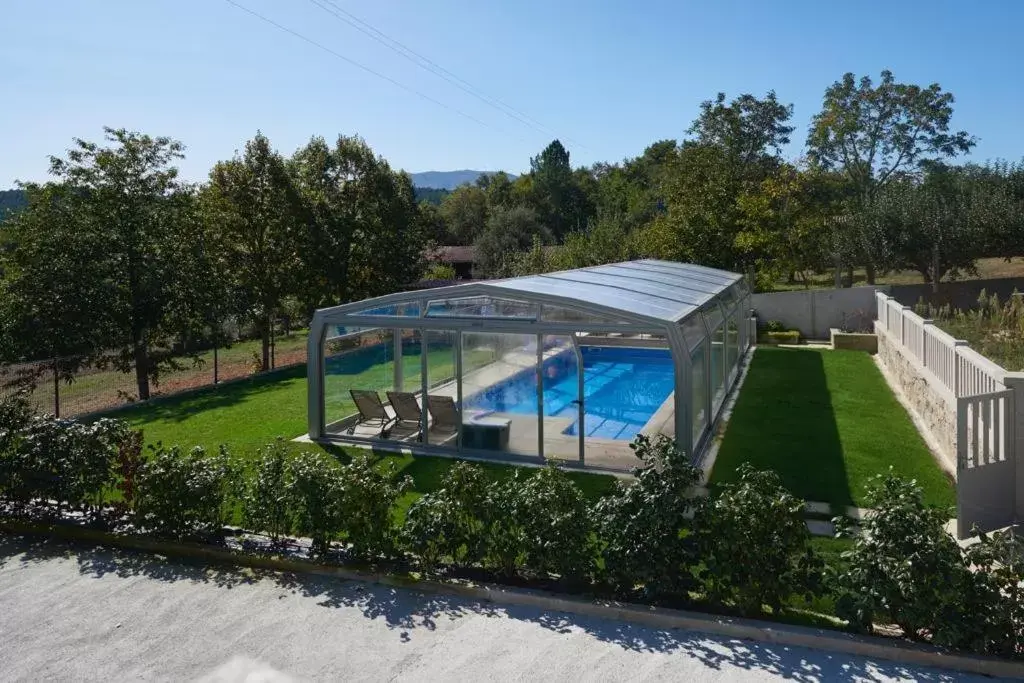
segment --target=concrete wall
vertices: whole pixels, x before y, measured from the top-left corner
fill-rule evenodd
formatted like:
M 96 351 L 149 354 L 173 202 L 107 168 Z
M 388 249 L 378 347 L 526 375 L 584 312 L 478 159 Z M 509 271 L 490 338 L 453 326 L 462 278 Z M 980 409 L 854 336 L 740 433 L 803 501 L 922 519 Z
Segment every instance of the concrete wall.
M 779 320 L 789 329 L 798 329 L 804 338 L 826 340 L 830 338 L 830 328 L 848 329 L 852 331 L 870 331 L 876 313 L 875 291 L 887 291 L 887 287 L 866 286 L 843 289 L 809 290 L 769 293 L 755 293 L 752 297 L 752 306 L 760 324 L 772 320 Z
M 957 430 L 956 405 L 951 393 L 936 380 L 932 379 L 929 372 L 914 359 L 900 352 L 900 344 L 877 321 L 874 325 L 878 343 L 878 359 L 888 375 L 887 379 L 899 389 L 915 414 L 918 428 L 926 432 L 925 437 L 939 452 L 942 468 L 956 477 Z

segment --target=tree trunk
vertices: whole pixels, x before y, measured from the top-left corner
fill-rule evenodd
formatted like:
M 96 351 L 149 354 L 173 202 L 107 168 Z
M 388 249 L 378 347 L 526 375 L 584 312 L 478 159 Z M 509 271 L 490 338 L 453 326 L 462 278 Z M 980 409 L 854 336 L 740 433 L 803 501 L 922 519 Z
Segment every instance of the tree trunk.
M 837 259 L 835 264 L 834 275 L 834 287 L 838 289 L 842 288 L 842 266 L 841 262 Z
M 873 264 L 869 263 L 865 266 L 867 283 L 869 285 L 874 285 L 876 282 L 876 270 Z
M 262 347 L 261 370 L 265 371 L 269 369 L 270 355 L 270 333 L 265 321 L 261 325 L 261 341 Z
M 847 267 L 847 276 L 846 287 L 853 287 L 854 283 L 854 267 L 851 265 Z
M 149 360 L 144 342 L 137 340 L 133 346 L 133 350 L 137 387 L 139 400 L 144 401 L 150 399 L 150 390 L 148 368 L 149 370 Z
M 932 289 L 933 293 L 938 293 L 942 273 L 941 272 L 941 267 L 940 250 L 938 242 L 933 245 L 932 256 L 932 262 L 931 266 L 932 276 Z

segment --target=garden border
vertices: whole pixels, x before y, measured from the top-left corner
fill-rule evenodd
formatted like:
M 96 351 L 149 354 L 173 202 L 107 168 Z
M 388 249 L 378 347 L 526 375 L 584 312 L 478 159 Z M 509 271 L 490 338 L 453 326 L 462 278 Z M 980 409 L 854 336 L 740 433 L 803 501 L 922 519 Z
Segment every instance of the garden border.
M 24 522 L 20 520 L 0 519 L 0 531 L 13 535 L 39 536 L 81 543 L 85 542 L 171 557 L 282 572 L 298 573 L 365 582 L 435 594 L 446 594 L 498 604 L 533 607 L 585 616 L 624 621 L 655 628 L 687 629 L 723 636 L 877 658 L 904 664 L 939 668 L 996 677 L 1024 678 L 1024 664 L 990 657 L 949 653 L 933 647 L 829 630 L 779 624 L 760 620 L 729 617 L 608 600 L 585 600 L 550 592 L 493 585 L 436 581 L 304 561 L 260 556 L 194 544 L 157 540 L 145 537 L 120 535 L 98 530 L 57 524 Z

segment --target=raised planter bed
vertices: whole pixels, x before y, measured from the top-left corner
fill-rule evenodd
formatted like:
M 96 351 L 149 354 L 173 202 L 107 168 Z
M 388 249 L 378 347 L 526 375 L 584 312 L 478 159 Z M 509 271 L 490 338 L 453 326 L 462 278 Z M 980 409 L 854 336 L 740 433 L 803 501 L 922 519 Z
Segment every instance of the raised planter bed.
M 878 349 L 878 343 L 877 336 L 873 333 L 858 333 L 844 332 L 836 328 L 830 328 L 830 340 L 833 349 L 840 350 L 854 350 L 865 351 L 871 353 L 877 353 Z

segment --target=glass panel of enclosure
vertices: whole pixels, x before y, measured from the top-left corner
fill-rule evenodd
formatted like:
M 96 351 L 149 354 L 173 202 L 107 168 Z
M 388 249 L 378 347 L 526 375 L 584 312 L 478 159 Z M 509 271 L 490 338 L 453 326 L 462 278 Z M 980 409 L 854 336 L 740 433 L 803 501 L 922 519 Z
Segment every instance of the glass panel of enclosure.
M 690 399 L 692 423 L 692 442 L 695 448 L 709 423 L 709 409 L 707 351 L 707 339 L 703 339 L 699 344 L 695 345 L 690 353 L 691 365 L 691 390 Z
M 527 320 L 537 320 L 539 312 L 539 305 L 532 302 L 486 296 L 475 296 L 430 301 L 425 315 L 432 318 L 460 317 L 479 318 Z
M 737 320 L 739 316 L 739 309 L 737 306 L 729 315 L 727 326 L 726 342 L 727 342 L 726 356 L 728 383 L 730 386 L 735 379 L 738 367 L 739 353 L 739 329 Z
M 633 324 L 625 320 L 611 316 L 582 311 L 575 309 L 549 304 L 543 304 L 541 311 L 541 320 L 546 322 L 567 323 L 577 323 L 595 325 L 624 326 L 629 326 Z
M 586 464 L 600 466 L 604 458 L 621 463 L 623 457 L 630 457 L 629 444 L 638 434 L 675 433 L 675 364 L 663 332 L 642 330 L 628 335 L 609 333 L 593 334 L 580 338 L 580 350 L 583 364 L 584 384 L 583 392 L 584 418 L 582 425 Z
M 537 335 L 475 331 L 462 333 L 462 393 L 464 410 L 462 416 L 462 449 L 496 451 L 535 456 L 539 454 L 539 417 L 541 413 L 539 401 Z
M 458 444 L 461 415 L 457 378 L 458 359 L 457 354 L 457 335 L 456 331 L 440 330 L 427 330 L 424 335 L 424 350 L 427 366 L 426 373 L 428 400 L 429 426 L 426 434 L 425 443 L 455 448 Z
M 710 370 L 710 382 L 709 389 L 712 399 L 712 414 L 716 414 L 724 398 L 726 350 L 725 345 L 725 331 L 726 325 L 722 311 L 717 304 L 713 303 L 706 306 L 702 311 L 707 322 L 710 334 L 710 354 L 709 358 Z
M 392 390 L 394 386 L 395 335 L 392 330 L 380 328 L 348 328 L 330 327 L 323 343 L 324 401 L 324 422 L 327 433 L 339 433 L 366 438 L 378 438 L 389 422 L 381 392 Z
M 543 339 L 544 360 L 541 369 L 541 378 L 543 385 L 544 454 L 546 458 L 575 461 L 580 458 L 581 438 L 581 429 L 586 429 L 582 398 L 583 367 L 580 362 L 580 355 L 570 335 L 545 335 Z

